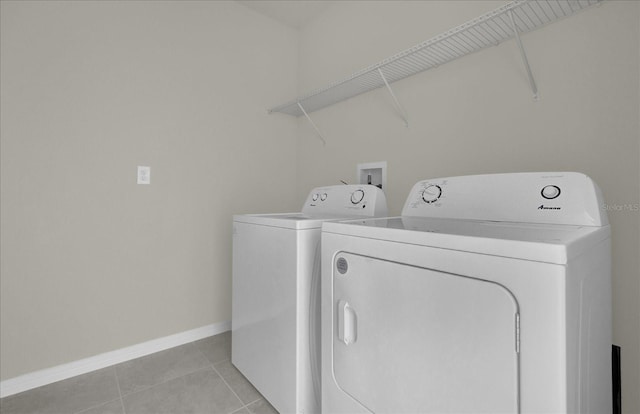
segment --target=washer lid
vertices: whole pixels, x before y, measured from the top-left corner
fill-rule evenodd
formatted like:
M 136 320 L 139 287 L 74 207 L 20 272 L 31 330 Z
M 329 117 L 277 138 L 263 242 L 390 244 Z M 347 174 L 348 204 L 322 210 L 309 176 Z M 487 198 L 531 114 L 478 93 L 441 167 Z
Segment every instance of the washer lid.
M 559 264 L 566 264 L 568 260 L 579 255 L 582 251 L 611 236 L 609 225 L 601 227 L 501 222 L 409 217 L 388 218 L 343 221 L 339 223 L 327 223 L 323 225 L 323 232 L 412 244 L 535 261 Z
M 310 215 L 298 212 L 298 213 L 257 214 L 239 215 L 233 215 L 233 221 L 236 222 L 260 225 L 299 230 L 308 229 L 321 228 L 323 222 L 328 221 L 336 221 L 340 220 L 353 219 L 353 216 L 317 215 Z

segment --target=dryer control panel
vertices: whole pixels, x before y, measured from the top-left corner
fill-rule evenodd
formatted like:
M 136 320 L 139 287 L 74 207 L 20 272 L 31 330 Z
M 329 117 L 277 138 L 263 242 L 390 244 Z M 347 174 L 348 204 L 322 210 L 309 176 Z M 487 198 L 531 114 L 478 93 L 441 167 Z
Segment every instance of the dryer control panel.
M 333 216 L 379 217 L 387 215 L 387 206 L 385 194 L 380 188 L 372 185 L 337 185 L 331 186 L 314 188 L 309 194 L 302 208 L 302 213 L 317 216 Z
M 550 172 L 548 173 L 519 173 L 480 175 L 441 178 L 420 181 L 414 185 L 406 201 L 402 212 L 402 216 L 530 223 L 542 223 L 591 226 L 607 226 L 608 221 L 600 189 L 587 175 L 574 172 Z

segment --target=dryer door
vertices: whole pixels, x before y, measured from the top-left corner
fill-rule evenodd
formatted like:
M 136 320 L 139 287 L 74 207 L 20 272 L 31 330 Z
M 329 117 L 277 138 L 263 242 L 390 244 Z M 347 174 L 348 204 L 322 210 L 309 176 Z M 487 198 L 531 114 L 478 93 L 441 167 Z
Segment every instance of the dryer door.
M 507 289 L 497 283 L 346 253 L 339 253 L 335 258 L 333 273 L 333 372 L 336 383 L 343 391 L 373 413 L 476 413 L 519 412 L 519 375 L 518 340 L 519 322 L 517 301 Z

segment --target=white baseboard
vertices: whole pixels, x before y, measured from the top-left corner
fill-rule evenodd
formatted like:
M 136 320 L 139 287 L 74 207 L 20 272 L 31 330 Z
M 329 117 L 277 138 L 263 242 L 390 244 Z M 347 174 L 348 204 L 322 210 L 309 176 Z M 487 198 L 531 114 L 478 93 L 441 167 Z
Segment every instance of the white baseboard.
M 127 361 L 177 346 L 222 333 L 231 329 L 231 321 L 226 321 L 152 340 L 90 357 L 23 375 L 0 382 L 0 398 L 15 394 L 55 382 Z

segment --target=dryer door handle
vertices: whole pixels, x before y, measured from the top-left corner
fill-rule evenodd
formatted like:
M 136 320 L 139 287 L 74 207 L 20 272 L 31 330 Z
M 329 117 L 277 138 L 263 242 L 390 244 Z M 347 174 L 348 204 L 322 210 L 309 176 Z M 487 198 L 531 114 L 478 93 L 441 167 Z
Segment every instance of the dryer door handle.
M 346 300 L 338 300 L 338 339 L 346 345 L 349 345 L 356 342 L 357 338 L 357 316 L 355 311 Z

